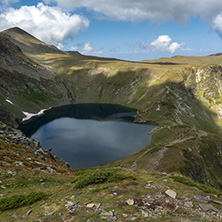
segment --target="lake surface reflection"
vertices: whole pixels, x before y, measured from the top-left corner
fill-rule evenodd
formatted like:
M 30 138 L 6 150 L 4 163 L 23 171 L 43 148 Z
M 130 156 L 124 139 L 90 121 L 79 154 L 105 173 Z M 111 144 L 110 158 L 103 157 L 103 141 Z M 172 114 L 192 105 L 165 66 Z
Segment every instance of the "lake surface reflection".
M 66 161 L 74 168 L 82 168 L 95 166 L 123 158 L 138 152 L 147 146 L 151 142 L 151 137 L 148 133 L 155 126 L 144 124 L 137 124 L 132 122 L 132 119 L 125 118 L 133 115 L 136 112 L 119 112 L 117 113 L 113 113 L 102 120 L 88 119 L 79 119 L 72 117 L 65 117 L 57 118 L 51 121 L 47 121 L 32 133 L 31 137 L 40 142 L 41 146 L 46 149 L 49 148 L 53 148 L 52 152 Z M 31 127 L 32 120 L 29 123 L 29 127 Z M 44 119 L 44 115 L 38 118 Z

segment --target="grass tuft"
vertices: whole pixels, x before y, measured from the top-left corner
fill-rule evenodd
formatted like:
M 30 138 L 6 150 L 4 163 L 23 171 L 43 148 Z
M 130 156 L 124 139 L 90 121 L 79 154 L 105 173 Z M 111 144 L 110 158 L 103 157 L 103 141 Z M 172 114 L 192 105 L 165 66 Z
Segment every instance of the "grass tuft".
M 10 197 L 5 197 L 1 199 L 0 200 L 0 211 L 4 211 L 8 210 L 15 209 L 25 206 L 27 206 L 31 205 L 36 202 L 47 198 L 48 196 L 48 195 L 42 192 L 32 192 L 27 195 L 14 195 Z
M 130 179 L 134 179 L 134 177 L 127 175 L 123 175 L 125 174 L 118 172 L 121 170 L 117 169 L 103 169 L 99 170 L 83 171 L 77 173 L 79 175 L 75 180 L 75 188 L 83 188 L 89 185 L 95 184 L 99 184 L 107 182 L 114 182 L 130 178 Z

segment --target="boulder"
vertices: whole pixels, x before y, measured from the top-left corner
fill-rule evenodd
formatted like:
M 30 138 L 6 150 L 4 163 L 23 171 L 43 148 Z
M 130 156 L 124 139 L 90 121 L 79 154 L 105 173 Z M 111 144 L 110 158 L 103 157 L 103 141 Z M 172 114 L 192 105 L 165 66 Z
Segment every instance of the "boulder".
M 127 202 L 126 203 L 129 205 L 134 205 L 134 200 L 133 199 L 129 199 L 125 201 Z
M 218 209 L 213 206 L 209 204 L 199 204 L 200 208 L 205 212 L 211 211 L 218 212 Z
M 166 194 L 170 197 L 174 199 L 176 198 L 177 194 L 176 192 L 170 189 L 169 189 L 164 193 Z

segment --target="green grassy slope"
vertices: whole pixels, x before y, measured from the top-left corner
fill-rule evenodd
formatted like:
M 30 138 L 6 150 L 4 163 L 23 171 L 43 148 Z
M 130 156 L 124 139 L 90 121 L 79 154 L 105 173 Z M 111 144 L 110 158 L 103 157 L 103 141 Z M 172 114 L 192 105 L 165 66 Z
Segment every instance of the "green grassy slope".
M 28 175 L 6 176 L 0 176 L 6 189 L 1 192 L 6 196 L 0 198 L 0 221 L 42 221 L 46 222 L 75 221 L 156 221 L 168 221 L 172 222 L 183 221 L 219 221 L 220 215 L 211 211 L 205 212 L 200 208 L 200 204 L 206 204 L 206 201 L 197 200 L 195 196 L 200 195 L 204 197 L 212 198 L 215 201 L 219 201 L 218 195 L 220 195 L 219 191 L 197 183 L 192 182 L 190 179 L 174 174 L 149 173 L 141 171 L 133 172 L 117 169 L 107 169 L 109 170 L 84 171 L 68 174 L 70 175 L 59 175 L 41 174 L 32 176 Z M 176 192 L 176 198 L 171 198 L 165 193 L 169 188 Z M 216 209 L 221 211 L 222 207 L 215 203 L 209 203 Z M 131 199 L 131 204 L 126 203 Z M 80 176 L 84 174 L 84 179 Z

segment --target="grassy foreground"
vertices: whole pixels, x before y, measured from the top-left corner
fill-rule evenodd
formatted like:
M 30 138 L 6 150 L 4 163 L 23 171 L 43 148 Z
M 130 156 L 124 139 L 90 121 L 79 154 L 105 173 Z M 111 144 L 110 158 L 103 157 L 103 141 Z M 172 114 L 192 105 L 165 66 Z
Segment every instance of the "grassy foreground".
M 29 176 L 25 175 L 21 176 L 12 176 L 6 175 L 0 177 L 1 182 L 1 196 L 6 195 L 0 199 L 0 221 L 46 221 L 44 222 L 53 221 L 57 222 L 62 221 L 166 221 L 188 221 L 188 219 L 194 221 L 219 221 L 219 216 L 215 213 L 202 211 L 199 205 L 204 202 L 194 199 L 195 195 L 209 196 L 218 201 L 221 193 L 217 190 L 205 186 L 204 188 L 199 184 L 193 182 L 189 179 L 176 174 L 156 173 L 151 173 L 140 171 L 135 172 L 111 168 L 113 169 L 93 170 L 89 170 L 72 173 L 68 175 L 55 174 L 55 175 L 44 174 Z M 165 193 L 169 188 L 175 191 L 177 195 L 175 199 L 168 196 Z M 222 210 L 222 206 L 215 204 L 211 204 L 219 210 Z M 129 200 L 133 200 L 133 204 L 129 204 Z M 25 199 L 27 204 L 21 204 Z M 85 175 L 84 178 L 79 175 Z M 7 207 L 4 206 L 7 201 Z

